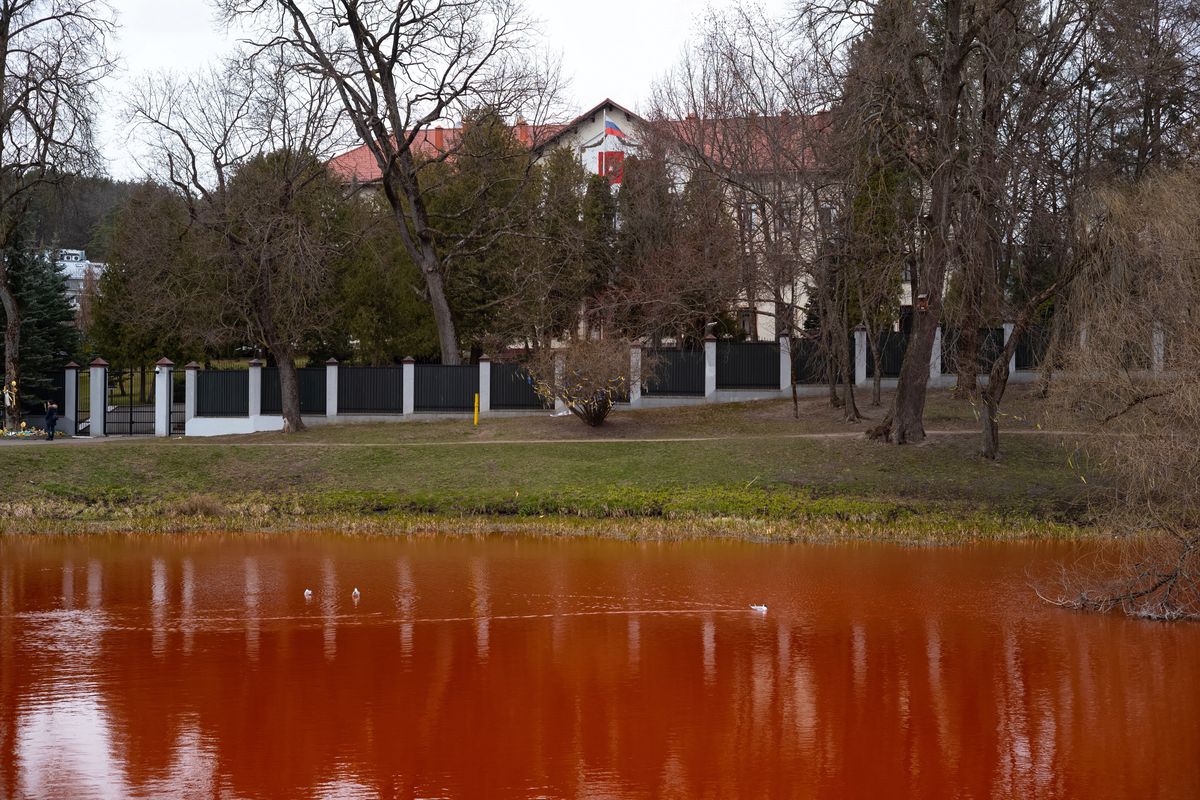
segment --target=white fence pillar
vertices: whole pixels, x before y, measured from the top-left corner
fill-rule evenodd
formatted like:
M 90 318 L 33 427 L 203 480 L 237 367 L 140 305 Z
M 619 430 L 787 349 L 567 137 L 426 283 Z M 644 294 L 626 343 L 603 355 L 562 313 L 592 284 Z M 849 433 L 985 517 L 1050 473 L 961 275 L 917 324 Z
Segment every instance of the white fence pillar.
M 717 340 L 715 336 L 709 335 L 704 338 L 704 365 L 705 373 L 704 396 L 706 401 L 711 402 L 715 400 L 717 387 Z
M 1152 369 L 1154 373 L 1162 373 L 1165 368 L 1165 335 L 1161 324 L 1156 322 L 1153 326 L 1152 335 Z
M 1002 326 L 1003 328 L 1003 345 L 1007 346 L 1015 330 L 1015 323 L 1011 322 L 1004 322 Z M 1016 372 L 1016 353 L 1015 348 L 1009 360 L 1008 369 L 1010 375 Z
M 854 329 L 854 352 L 855 386 L 866 386 L 868 381 L 867 370 L 867 331 L 864 326 L 860 325 Z
M 335 418 L 338 416 L 339 368 L 339 363 L 336 358 L 331 358 L 325 362 L 326 372 L 326 418 Z
M 107 371 L 108 363 L 101 358 L 97 358 L 90 363 L 89 395 L 90 393 L 89 435 L 93 437 L 106 437 L 107 387 Z
M 173 390 L 172 380 L 174 363 L 165 357 L 156 362 L 155 377 L 155 437 L 169 437 L 171 424 L 171 413 L 173 398 Z
M 405 416 L 414 414 L 415 404 L 415 360 L 411 357 L 405 357 L 402 363 L 402 375 L 403 387 L 402 412 Z
M 640 344 L 632 344 L 630 350 L 629 405 L 634 408 L 641 407 L 642 403 L 642 349 Z
M 778 340 L 779 344 L 780 371 L 780 385 L 779 387 L 781 391 L 790 391 L 792 386 L 792 370 L 791 341 L 790 337 L 786 335 L 781 335 Z
M 933 384 L 942 376 L 942 327 L 939 323 L 935 330 L 929 365 L 929 383 Z
M 491 359 L 485 355 L 480 357 L 478 365 L 479 373 L 479 412 L 481 416 L 489 413 L 491 409 L 490 395 L 491 375 Z
M 248 415 L 251 420 L 261 416 L 262 382 L 262 372 L 263 362 L 258 359 L 252 359 L 249 363 L 248 388 Z
M 198 371 L 201 367 L 197 362 L 193 361 L 185 365 L 185 433 L 187 424 L 197 416 L 197 389 Z
M 78 432 L 78 421 L 77 417 L 78 403 L 78 373 L 79 365 L 73 361 L 64 366 L 64 406 L 60 411 L 60 416 L 70 421 L 70 435 L 75 436 Z
M 561 351 L 555 353 L 554 358 L 554 385 L 556 390 L 560 390 L 563 385 L 565 373 L 565 354 Z M 561 391 L 555 391 L 554 410 L 557 414 L 566 410 L 566 406 L 565 402 L 560 395 Z

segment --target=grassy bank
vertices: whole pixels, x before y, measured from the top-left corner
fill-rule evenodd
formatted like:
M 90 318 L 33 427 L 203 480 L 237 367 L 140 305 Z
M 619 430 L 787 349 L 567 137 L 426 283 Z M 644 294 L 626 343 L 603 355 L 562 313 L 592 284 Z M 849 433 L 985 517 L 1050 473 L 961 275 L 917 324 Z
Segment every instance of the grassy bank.
M 661 537 L 728 535 L 766 539 L 890 538 L 925 541 L 1078 535 L 1087 522 L 1087 491 L 1069 438 L 1038 431 L 1039 411 L 1035 400 L 1017 394 L 1000 463 L 978 459 L 972 406 L 939 393 L 931 399 L 928 428 L 941 432 L 919 447 L 891 447 L 864 440 L 860 426 L 847 426 L 820 401 L 806 401 L 797 422 L 787 402 L 620 413 L 605 428 L 590 430 L 572 418 L 486 419 L 478 430 L 459 420 L 421 423 L 350 425 L 313 429 L 295 436 L 264 435 L 216 440 L 115 440 L 93 443 L 33 443 L 3 448 L 0 512 L 2 530 L 187 529 L 223 527 L 265 529 L 324 527 L 406 531 L 436 529 L 509 530 Z

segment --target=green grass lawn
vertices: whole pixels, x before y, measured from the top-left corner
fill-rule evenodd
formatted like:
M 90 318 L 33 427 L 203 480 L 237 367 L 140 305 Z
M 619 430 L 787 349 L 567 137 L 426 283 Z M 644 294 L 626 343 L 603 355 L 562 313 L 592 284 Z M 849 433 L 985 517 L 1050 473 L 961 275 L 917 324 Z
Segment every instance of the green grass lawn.
M 589 429 L 573 418 L 523 417 L 485 419 L 477 430 L 467 420 L 317 427 L 296 435 L 268 434 L 212 440 L 135 439 L 81 444 L 62 443 L 6 447 L 0 483 L 9 529 L 64 522 L 79 525 L 153 519 L 166 526 L 195 524 L 197 518 L 254 518 L 256 524 L 284 527 L 330 520 L 383 520 L 415 515 L 517 519 L 539 518 L 757 521 L 795 527 L 824 523 L 927 530 L 932 526 L 987 530 L 1042 528 L 1085 521 L 1090 483 L 1082 482 L 1072 443 L 1057 435 L 1035 432 L 1040 416 L 1036 401 L 1017 392 L 1011 405 L 1010 429 L 1028 431 L 1002 438 L 1003 459 L 995 464 L 976 457 L 977 435 L 934 435 L 922 446 L 893 447 L 865 440 L 863 423 L 849 426 L 821 400 L 806 401 L 796 421 L 789 402 L 618 412 L 600 429 Z M 931 397 L 927 426 L 930 431 L 974 431 L 971 405 L 939 392 Z

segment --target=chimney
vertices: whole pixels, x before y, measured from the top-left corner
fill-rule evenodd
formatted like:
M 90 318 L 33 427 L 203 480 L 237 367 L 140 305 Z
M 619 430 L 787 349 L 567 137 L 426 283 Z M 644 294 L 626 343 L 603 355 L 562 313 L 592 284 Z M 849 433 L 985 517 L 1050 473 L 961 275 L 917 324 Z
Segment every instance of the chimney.
M 434 136 L 433 139 L 434 147 L 439 151 L 444 151 L 444 132 L 442 126 L 435 126 L 433 132 Z
M 525 119 L 519 116 L 516 121 L 516 135 L 518 142 L 526 145 L 530 145 L 529 127 Z

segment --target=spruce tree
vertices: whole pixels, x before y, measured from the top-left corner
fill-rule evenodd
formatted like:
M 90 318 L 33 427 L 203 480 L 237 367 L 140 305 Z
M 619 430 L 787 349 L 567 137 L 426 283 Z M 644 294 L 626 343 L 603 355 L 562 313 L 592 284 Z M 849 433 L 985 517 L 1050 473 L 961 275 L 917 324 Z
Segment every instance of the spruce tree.
M 21 314 L 20 353 L 19 360 L 21 397 L 25 408 L 40 408 L 42 404 L 56 396 L 64 364 L 79 352 L 80 336 L 75 324 L 75 311 L 67 295 L 65 277 L 48 252 L 30 249 L 18 242 L 16 247 L 6 251 L 4 255 Z M 0 327 L 6 319 L 0 308 Z M 0 341 L 0 360 L 3 356 L 3 341 Z

